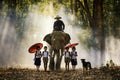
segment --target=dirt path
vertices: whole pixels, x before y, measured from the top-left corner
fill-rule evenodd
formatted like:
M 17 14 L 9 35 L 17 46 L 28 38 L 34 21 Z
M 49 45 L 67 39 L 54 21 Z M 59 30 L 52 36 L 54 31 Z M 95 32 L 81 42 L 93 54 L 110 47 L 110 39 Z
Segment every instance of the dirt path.
M 120 80 L 120 68 L 109 69 L 105 68 L 97 69 L 93 69 L 89 71 L 87 71 L 83 73 L 82 70 L 78 69 L 80 70 L 72 71 L 73 70 L 67 71 L 50 71 L 52 72 L 48 71 L 47 72 L 41 71 L 37 71 L 33 69 L 28 69 L 12 68 L 0 68 L 0 80 Z

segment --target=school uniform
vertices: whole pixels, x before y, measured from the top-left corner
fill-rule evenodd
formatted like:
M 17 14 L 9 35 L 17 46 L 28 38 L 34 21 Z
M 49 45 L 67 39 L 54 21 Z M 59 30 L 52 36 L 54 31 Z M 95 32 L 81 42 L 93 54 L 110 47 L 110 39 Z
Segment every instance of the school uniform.
M 43 51 L 42 53 L 44 65 L 45 63 L 47 66 L 48 61 L 48 57 L 49 55 L 48 51 Z
M 40 66 L 41 64 L 41 51 L 36 51 L 35 56 L 35 62 L 33 63 L 37 66 Z
M 72 65 L 77 65 L 77 52 L 75 51 L 73 52 L 72 50 L 71 55 L 71 61 Z
M 69 51 L 65 51 L 64 54 L 65 63 L 69 63 L 70 61 L 70 56 L 71 58 L 70 53 Z

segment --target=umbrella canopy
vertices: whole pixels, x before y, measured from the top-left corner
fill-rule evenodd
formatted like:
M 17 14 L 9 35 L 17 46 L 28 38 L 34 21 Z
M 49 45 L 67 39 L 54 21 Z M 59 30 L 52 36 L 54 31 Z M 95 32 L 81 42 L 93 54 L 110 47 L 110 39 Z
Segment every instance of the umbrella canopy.
M 73 43 L 71 44 L 70 44 L 66 46 L 65 47 L 64 49 L 70 48 L 74 47 L 78 45 L 78 43 Z
M 40 50 L 43 46 L 43 44 L 41 43 L 35 43 L 37 44 L 33 44 L 28 50 L 29 53 L 35 53 L 36 51 L 36 47 L 40 47 Z

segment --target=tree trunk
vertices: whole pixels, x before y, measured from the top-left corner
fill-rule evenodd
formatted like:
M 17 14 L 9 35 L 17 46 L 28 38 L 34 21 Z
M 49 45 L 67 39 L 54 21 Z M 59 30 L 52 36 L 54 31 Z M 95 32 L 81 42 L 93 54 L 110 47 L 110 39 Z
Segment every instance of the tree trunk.
M 100 51 L 101 55 L 101 62 L 102 60 L 101 64 L 103 64 L 104 58 L 105 42 L 104 30 L 103 19 L 103 0 L 94 0 L 93 5 L 93 18 L 94 26 L 92 26 L 92 28 L 94 32 L 94 37 L 96 42 L 96 46 L 99 51 Z
M 105 43 L 104 29 L 103 20 L 103 0 L 93 0 L 93 12 L 91 13 L 89 9 L 90 9 L 88 5 L 88 0 L 84 0 L 84 5 L 81 1 L 77 0 L 79 1 L 79 5 L 84 9 L 82 10 L 86 10 L 85 11 L 87 15 L 86 15 L 89 22 L 90 27 L 91 29 L 93 42 L 94 44 L 93 45 L 93 49 L 96 51 L 94 52 L 99 51 L 100 51 L 101 55 L 101 64 L 103 64 L 104 58 Z
M 2 0 L 0 0 L 0 10 L 2 10 L 3 6 L 2 2 L 4 1 Z
M 73 0 L 70 0 L 70 3 L 71 13 L 73 13 Z
M 77 6 L 77 0 L 75 0 L 75 13 L 79 12 L 78 11 Z
M 0 21 L 2 18 L 2 13 L 3 3 L 2 5 L 3 0 L 0 0 Z

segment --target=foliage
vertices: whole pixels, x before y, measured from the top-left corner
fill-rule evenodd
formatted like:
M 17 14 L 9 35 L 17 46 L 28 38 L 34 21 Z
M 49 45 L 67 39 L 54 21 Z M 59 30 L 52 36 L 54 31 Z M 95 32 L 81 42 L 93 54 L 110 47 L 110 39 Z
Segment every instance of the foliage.
M 87 31 L 87 29 L 91 29 L 90 26 L 91 26 L 89 20 L 94 16 L 93 13 L 93 8 L 94 4 L 93 1 L 95 0 L 1 0 L 0 2 L 0 18 L 2 18 L 1 16 L 8 16 L 8 14 L 13 13 L 15 13 L 11 15 L 15 18 L 16 24 L 16 26 L 15 26 L 18 33 L 18 34 L 22 35 L 23 32 L 21 28 L 25 28 L 24 23 L 26 21 L 24 21 L 27 16 L 29 11 L 33 6 L 34 5 L 38 5 L 40 7 L 38 12 L 42 13 L 43 14 L 48 15 L 49 13 L 45 11 L 50 10 L 49 7 L 52 7 L 48 5 L 50 5 L 51 4 L 54 10 L 55 12 L 50 16 L 54 16 L 56 14 L 60 7 L 64 5 L 65 8 L 67 13 L 71 13 L 75 15 L 76 15 L 77 20 L 72 24 L 74 24 L 81 27 L 83 29 Z M 104 14 L 103 12 L 104 27 L 105 37 L 114 36 L 116 38 L 120 38 L 120 22 L 119 24 L 120 18 L 120 1 L 118 0 L 104 0 L 104 5 L 103 3 L 104 9 L 103 7 Z M 86 41 L 87 40 L 89 41 L 90 37 L 86 37 Z M 89 42 L 84 44 L 88 45 Z M 92 44 L 91 45 L 92 47 Z
M 104 13 L 103 11 L 103 19 L 104 25 L 103 23 L 104 28 L 103 26 L 104 29 L 100 29 L 103 30 L 99 32 L 106 32 L 102 35 L 105 35 L 102 37 L 106 37 L 113 36 L 116 38 L 120 38 L 120 22 L 119 24 L 120 17 L 119 19 L 120 15 L 120 1 L 118 0 L 104 0 L 103 9 Z M 65 3 L 63 4 L 70 9 L 71 9 L 71 14 L 72 12 L 75 16 L 76 14 L 77 20 L 79 22 L 75 22 L 78 23 L 81 28 L 87 31 L 88 27 L 90 30 L 91 28 L 90 29 L 91 25 L 89 21 L 89 20 L 94 18 L 94 14 L 95 14 L 93 10 L 95 4 L 93 2 L 96 0 L 69 0 Z M 94 42 L 90 40 L 92 40 L 92 37 L 86 36 L 86 38 L 87 39 L 83 40 L 85 45 L 87 46 L 85 47 L 89 46 L 88 48 L 91 46 L 89 45 L 93 46 L 94 43 L 91 42 Z M 93 30 L 95 31 L 93 32 L 98 32 L 99 30 L 97 27 L 98 31 Z M 80 41 L 82 41 L 80 36 L 79 40 L 80 38 Z M 66 0 L 61 0 L 64 1 Z
M 48 15 L 49 13 L 45 11 L 47 11 L 51 9 L 48 7 L 52 7 L 48 5 L 52 5 L 54 10 L 57 12 L 58 9 L 59 11 L 58 7 L 59 9 L 58 1 L 54 0 L 1 0 L 0 3 L 1 1 L 0 6 L 0 19 L 2 19 L 2 17 L 10 17 L 11 21 L 13 21 L 15 24 L 16 31 L 19 39 L 23 39 L 21 38 L 24 32 L 23 30 L 26 28 L 25 24 L 25 20 L 28 15 L 29 11 L 31 11 L 32 8 L 33 10 L 34 5 L 37 5 L 39 8 L 37 12 L 41 13 L 42 14 Z M 55 14 L 51 15 L 52 16 Z
M 120 38 L 120 22 L 119 24 L 120 17 L 119 19 L 120 15 L 119 16 L 120 12 L 119 9 L 120 11 L 120 1 L 116 0 L 115 1 L 111 0 L 105 0 L 104 7 L 104 16 L 105 22 L 104 22 L 106 29 L 105 27 L 106 35 L 107 36 L 111 36 L 111 35 L 115 37 L 116 38 Z

